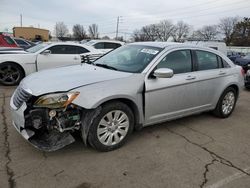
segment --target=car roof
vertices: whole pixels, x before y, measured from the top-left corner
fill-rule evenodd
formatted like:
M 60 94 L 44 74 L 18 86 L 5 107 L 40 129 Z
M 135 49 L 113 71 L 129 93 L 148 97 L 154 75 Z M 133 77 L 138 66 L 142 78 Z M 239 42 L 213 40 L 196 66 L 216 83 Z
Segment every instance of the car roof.
M 176 48 L 196 48 L 200 49 L 207 50 L 215 52 L 218 52 L 218 50 L 215 50 L 211 48 L 202 46 L 198 44 L 197 45 L 195 44 L 180 43 L 176 42 L 135 42 L 133 43 L 128 44 L 131 45 L 141 45 L 153 47 L 164 48 L 169 48 L 167 49 Z
M 94 43 L 101 42 L 106 42 L 113 43 L 124 44 L 124 42 L 113 40 L 105 40 L 99 39 L 101 40 L 98 39 L 94 39 L 96 40 L 91 40 L 87 42 L 96 42 Z
M 99 53 L 99 50 L 98 50 L 91 46 L 85 45 L 87 44 L 83 44 L 72 42 L 48 42 L 47 41 L 48 45 L 52 46 L 57 45 L 72 45 L 82 47 L 90 51 L 91 52 L 95 53 Z

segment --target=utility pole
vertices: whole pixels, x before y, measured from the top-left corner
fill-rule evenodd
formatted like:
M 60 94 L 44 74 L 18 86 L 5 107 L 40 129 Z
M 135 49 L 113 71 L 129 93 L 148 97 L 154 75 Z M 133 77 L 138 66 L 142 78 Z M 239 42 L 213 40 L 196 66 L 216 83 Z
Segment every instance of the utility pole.
M 120 16 L 117 17 L 117 21 L 116 34 L 116 40 L 118 37 L 119 28 Z
M 22 14 L 20 14 L 20 24 L 22 28 Z

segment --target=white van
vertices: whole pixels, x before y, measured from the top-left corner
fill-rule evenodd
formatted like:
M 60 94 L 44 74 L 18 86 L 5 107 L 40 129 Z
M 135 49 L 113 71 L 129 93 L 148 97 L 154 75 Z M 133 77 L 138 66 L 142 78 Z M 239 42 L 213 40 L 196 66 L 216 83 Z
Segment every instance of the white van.
M 187 41 L 184 43 L 191 44 L 192 44 L 205 47 L 209 47 L 219 51 L 226 55 L 227 55 L 227 47 L 225 43 L 224 42 L 214 41 Z

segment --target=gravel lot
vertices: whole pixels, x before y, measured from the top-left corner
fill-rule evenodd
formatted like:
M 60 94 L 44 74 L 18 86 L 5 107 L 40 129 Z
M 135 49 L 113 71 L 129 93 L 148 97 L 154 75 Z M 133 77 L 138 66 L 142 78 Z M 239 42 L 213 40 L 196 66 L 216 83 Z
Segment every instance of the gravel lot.
M 143 187 L 157 188 L 155 187 L 186 188 L 203 187 L 216 188 L 220 187 L 227 188 L 233 188 L 250 187 L 250 91 L 243 91 L 240 96 L 236 109 L 230 118 L 226 119 L 218 119 L 206 113 L 158 125 L 145 128 L 142 131 L 133 133 L 126 145 L 116 151 L 105 153 L 101 153 L 83 145 L 79 137 L 73 144 L 61 150 L 55 152 L 49 153 L 42 152 L 36 149 L 27 142 L 19 135 L 11 124 L 11 119 L 9 109 L 9 99 L 15 87 L 8 87 L 0 86 L 0 160 L 0 187 L 37 188 L 43 187 L 78 188 L 88 188 L 97 187 L 104 188 L 116 187 L 137 188 Z

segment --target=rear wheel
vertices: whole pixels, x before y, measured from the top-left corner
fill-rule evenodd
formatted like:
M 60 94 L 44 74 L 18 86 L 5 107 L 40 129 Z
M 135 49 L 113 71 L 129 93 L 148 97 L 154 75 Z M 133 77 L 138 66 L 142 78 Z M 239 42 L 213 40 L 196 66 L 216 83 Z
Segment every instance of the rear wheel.
M 24 74 L 21 68 L 17 65 L 13 63 L 4 63 L 0 64 L 0 83 L 4 85 L 9 86 L 18 85 L 23 78 L 24 76 Z
M 226 89 L 221 96 L 214 111 L 213 112 L 215 116 L 222 118 L 226 118 L 230 116 L 233 111 L 234 110 L 237 99 L 237 93 L 235 89 L 231 87 L 230 87 Z
M 131 110 L 126 104 L 119 102 L 111 102 L 113 103 L 108 103 L 103 106 L 99 115 L 94 119 L 89 131 L 88 140 L 89 144 L 94 148 L 100 151 L 110 151 L 118 148 L 122 146 L 126 141 L 128 137 L 131 133 L 133 129 L 134 125 L 134 118 L 133 114 Z

